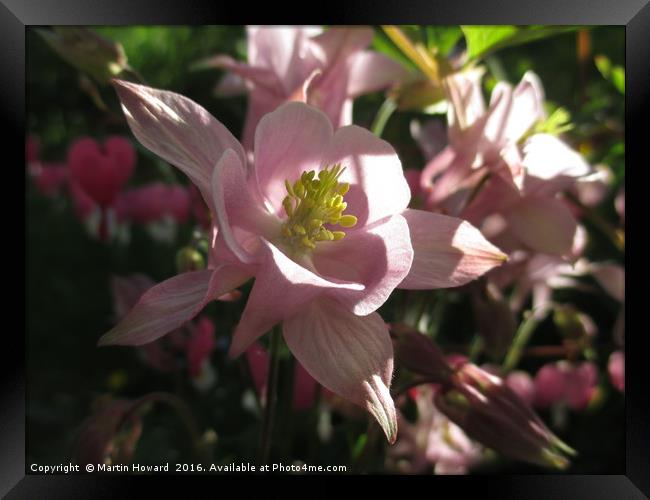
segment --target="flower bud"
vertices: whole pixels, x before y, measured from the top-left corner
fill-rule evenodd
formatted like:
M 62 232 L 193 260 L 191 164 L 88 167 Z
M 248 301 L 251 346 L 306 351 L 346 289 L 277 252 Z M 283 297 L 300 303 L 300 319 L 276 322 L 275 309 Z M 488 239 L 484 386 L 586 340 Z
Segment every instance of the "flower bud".
M 128 69 L 127 58 L 121 45 L 113 41 L 100 36 L 88 28 L 66 27 L 56 27 L 52 30 L 37 30 L 42 37 L 59 56 L 76 68 L 90 75 L 99 83 L 108 83 L 110 79 L 120 74 L 123 70 Z
M 444 355 L 433 341 L 418 331 L 404 324 L 394 324 L 390 326 L 391 336 L 393 340 L 395 353 L 398 363 L 416 374 L 426 376 L 430 382 L 441 383 L 445 383 L 453 373 Z
M 202 270 L 205 269 L 205 261 L 200 252 L 191 247 L 184 247 L 177 252 L 176 261 L 177 268 L 179 273 Z
M 502 454 L 513 458 L 535 464 L 563 469 L 570 464 L 565 454 L 572 455 L 576 453 L 552 433 L 534 412 L 529 405 L 525 402 L 499 378 L 490 374 L 470 363 L 465 363 L 458 367 L 449 384 L 436 394 L 435 405 L 472 438 Z

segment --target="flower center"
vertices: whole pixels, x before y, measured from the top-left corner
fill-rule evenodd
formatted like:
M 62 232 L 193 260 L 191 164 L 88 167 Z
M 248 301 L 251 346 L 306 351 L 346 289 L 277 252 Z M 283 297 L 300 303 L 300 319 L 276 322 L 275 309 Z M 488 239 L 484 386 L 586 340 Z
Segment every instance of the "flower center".
M 296 252 L 305 252 L 314 249 L 318 241 L 337 241 L 345 237 L 345 232 L 340 230 L 329 230 L 325 225 L 337 225 L 343 228 L 353 227 L 357 222 L 355 215 L 343 214 L 347 207 L 347 203 L 342 200 L 350 187 L 349 183 L 339 183 L 338 179 L 344 170 L 339 163 L 321 171 L 316 175 L 315 171 L 303 172 L 300 178 L 292 184 L 286 179 L 285 184 L 288 194 L 283 201 L 284 210 L 288 218 L 282 225 L 282 234 L 287 245 Z

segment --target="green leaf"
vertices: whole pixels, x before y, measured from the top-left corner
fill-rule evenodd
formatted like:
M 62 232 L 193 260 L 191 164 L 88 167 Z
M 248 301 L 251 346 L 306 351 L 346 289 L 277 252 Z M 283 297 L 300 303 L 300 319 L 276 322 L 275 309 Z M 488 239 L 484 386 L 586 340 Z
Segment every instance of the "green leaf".
M 623 94 L 625 93 L 625 72 L 623 66 L 612 66 L 611 61 L 605 55 L 595 56 L 594 61 L 599 71 L 603 77 L 611 83 Z
M 489 54 L 506 47 L 516 46 L 560 34 L 571 32 L 577 30 L 579 26 L 535 26 L 521 27 L 510 25 L 502 26 L 461 26 L 464 35 L 467 43 L 468 57 L 469 61 L 482 58 Z
M 427 47 L 430 50 L 437 50 L 437 53 L 443 56 L 447 56 L 454 47 L 462 35 L 461 29 L 457 26 L 426 26 L 425 28 Z
M 407 57 L 404 54 L 385 33 L 383 30 L 379 29 L 380 30 L 375 30 L 375 34 L 373 38 L 372 47 L 379 52 L 384 54 L 396 60 L 401 63 L 406 67 L 414 70 L 418 67 Z

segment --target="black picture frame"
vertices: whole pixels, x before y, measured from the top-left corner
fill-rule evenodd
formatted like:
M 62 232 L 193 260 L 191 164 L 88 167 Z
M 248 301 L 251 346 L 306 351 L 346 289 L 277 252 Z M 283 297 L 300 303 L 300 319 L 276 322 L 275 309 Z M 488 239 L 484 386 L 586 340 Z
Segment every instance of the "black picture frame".
M 322 17 L 312 8 L 280 18 L 276 9 L 274 19 L 246 12 L 248 6 L 192 0 L 125 1 L 79 0 L 1 0 L 0 5 L 0 106 L 4 124 L 9 126 L 4 137 L 18 164 L 24 161 L 25 105 L 25 28 L 37 25 L 216 24 L 314 24 L 407 24 L 534 24 L 625 25 L 626 35 L 626 149 L 629 161 L 641 168 L 648 163 L 647 155 L 642 156 L 650 90 L 650 6 L 646 0 L 550 0 L 539 2 L 530 0 L 472 1 L 412 0 L 378 2 L 366 1 L 328 2 Z M 488 491 L 497 498 L 592 499 L 624 499 L 647 498 L 650 493 L 650 407 L 641 342 L 645 331 L 632 329 L 627 339 L 626 406 L 626 474 L 618 476 L 539 475 L 432 479 L 453 484 L 454 495 Z M 14 325 L 11 333 L 16 345 L 5 343 L 2 352 L 0 398 L 0 494 L 12 498 L 97 498 L 126 496 L 144 482 L 150 487 L 152 478 L 82 474 L 41 476 L 25 474 L 25 340 Z M 627 210 L 628 227 L 635 224 L 637 198 L 633 192 L 642 184 L 640 173 L 634 171 L 626 190 L 632 189 L 632 210 Z M 629 267 L 641 262 L 634 254 L 641 245 L 628 230 L 626 234 Z M 156 487 L 181 488 L 175 476 L 173 483 L 167 477 L 155 476 Z M 4 213 L 14 213 L 17 201 L 4 197 Z M 16 259 L 25 254 L 17 248 L 10 258 Z M 22 173 L 20 168 L 9 164 L 5 167 Z M 635 270 L 632 281 L 643 279 Z M 627 321 L 636 316 L 625 311 Z M 18 189 L 14 196 L 23 196 Z M 413 478 L 418 481 L 432 478 Z

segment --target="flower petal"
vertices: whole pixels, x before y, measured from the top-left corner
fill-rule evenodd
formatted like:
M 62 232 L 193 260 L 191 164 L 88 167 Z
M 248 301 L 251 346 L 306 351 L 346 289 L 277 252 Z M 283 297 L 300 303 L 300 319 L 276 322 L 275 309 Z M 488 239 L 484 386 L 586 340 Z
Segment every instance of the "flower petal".
M 332 300 L 320 299 L 313 302 L 300 313 L 284 322 L 283 331 L 288 347 L 309 373 L 321 384 L 335 393 L 367 409 L 376 419 L 384 431 L 389 442 L 394 443 L 397 433 L 397 425 L 395 409 L 388 387 L 391 381 L 393 368 L 393 351 L 388 329 L 380 316 L 376 312 L 364 317 L 358 317 Z
M 363 316 L 373 312 L 384 303 L 395 288 L 409 272 L 413 258 L 413 251 L 407 223 L 403 216 L 397 215 L 366 230 L 350 232 L 344 239 L 336 242 L 320 242 L 313 256 L 314 265 L 321 275 L 334 277 L 342 281 L 362 283 L 364 286 L 363 290 L 336 289 L 329 292 L 329 296 L 350 307 L 355 314 Z
M 398 62 L 382 54 L 370 51 L 362 51 L 351 57 L 349 63 L 349 71 L 347 91 L 348 96 L 355 97 L 367 93 L 377 91 L 390 86 L 400 81 L 406 77 L 407 73 L 406 69 Z
M 255 234 L 264 235 L 273 231 L 274 226 L 279 227 L 279 221 L 275 221 L 262 207 L 260 203 L 252 193 L 247 182 L 245 169 L 236 153 L 232 149 L 227 149 L 215 167 L 212 176 L 212 193 L 219 233 L 228 248 L 239 258 L 242 263 L 252 263 L 255 257 L 242 246 L 235 236 L 233 226 L 238 227 Z
M 225 126 L 218 121 L 202 107 L 184 96 L 172 92 L 160 90 L 120 80 L 112 80 L 120 99 L 125 116 L 134 134 L 143 145 L 184 172 L 200 190 L 209 206 L 212 202 L 210 191 L 210 182 L 212 170 L 226 149 L 230 148 L 238 155 L 242 163 L 247 164 L 243 148 Z
M 577 227 L 577 223 L 568 207 L 560 199 L 550 198 L 526 197 L 505 214 L 509 225 L 514 234 L 527 246 L 539 252 L 555 255 L 562 255 L 571 251 L 572 246 Z
M 260 188 L 273 213 L 279 213 L 282 208 L 282 200 L 286 196 L 285 179 L 292 183 L 300 178 L 302 172 L 318 168 L 325 148 L 330 141 L 333 134 L 332 127 L 327 117 L 322 111 L 300 102 L 289 102 L 263 117 L 260 121 L 255 134 L 255 170 Z
M 340 178 L 340 182 L 348 182 L 352 185 L 345 197 L 348 207 L 346 213 L 355 215 L 358 219 L 358 227 L 369 224 L 388 216 L 398 214 L 407 207 L 410 200 L 410 189 L 403 173 L 401 162 L 392 146 L 363 128 L 352 125 L 337 130 L 330 145 L 324 155 L 321 164 L 322 168 L 339 163 L 346 168 Z
M 255 281 L 240 321 L 235 330 L 229 352 L 231 358 L 237 357 L 243 352 L 257 339 L 279 322 L 295 314 L 310 301 L 329 289 L 338 288 L 360 290 L 364 286 L 356 283 L 338 283 L 324 279 L 295 262 L 288 257 L 274 245 L 261 238 L 262 246 L 266 251 L 266 257 L 255 277 Z
M 403 214 L 408 223 L 415 257 L 409 273 L 399 287 L 407 289 L 425 289 L 455 287 L 462 285 L 477 278 L 493 268 L 503 263 L 507 258 L 500 250 L 486 240 L 477 228 L 460 219 L 418 210 L 406 209 Z
M 134 307 L 120 323 L 100 338 L 99 345 L 141 345 L 152 341 L 178 328 L 191 319 L 210 301 L 240 285 L 246 277 L 240 270 L 232 266 L 224 266 L 218 269 L 189 272 L 175 276 L 151 288 L 145 292 Z

